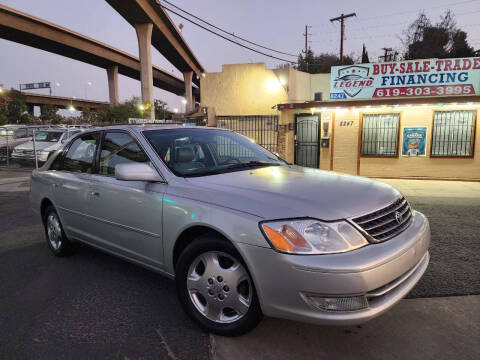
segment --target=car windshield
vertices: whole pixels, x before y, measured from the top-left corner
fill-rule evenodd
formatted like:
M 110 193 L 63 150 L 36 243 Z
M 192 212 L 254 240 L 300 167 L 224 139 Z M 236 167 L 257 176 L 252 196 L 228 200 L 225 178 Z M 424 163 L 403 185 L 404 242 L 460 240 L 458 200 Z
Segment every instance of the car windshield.
M 172 172 L 179 176 L 185 177 L 204 176 L 268 166 L 275 166 L 287 164 L 281 159 L 246 137 L 229 131 L 210 129 L 195 129 L 182 128 L 178 129 L 148 130 L 143 132 L 157 153 Z
M 63 132 L 62 132 L 42 131 L 40 132 L 36 132 L 35 137 L 35 141 L 40 142 L 58 142 L 62 136 Z

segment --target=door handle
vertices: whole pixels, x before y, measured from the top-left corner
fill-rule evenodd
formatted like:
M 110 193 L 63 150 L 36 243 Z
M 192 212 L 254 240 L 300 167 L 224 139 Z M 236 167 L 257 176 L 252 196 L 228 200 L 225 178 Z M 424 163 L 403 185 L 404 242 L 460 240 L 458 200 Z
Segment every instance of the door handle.
M 100 193 L 96 191 L 91 191 L 90 194 L 92 196 L 96 196 L 96 197 L 100 196 Z

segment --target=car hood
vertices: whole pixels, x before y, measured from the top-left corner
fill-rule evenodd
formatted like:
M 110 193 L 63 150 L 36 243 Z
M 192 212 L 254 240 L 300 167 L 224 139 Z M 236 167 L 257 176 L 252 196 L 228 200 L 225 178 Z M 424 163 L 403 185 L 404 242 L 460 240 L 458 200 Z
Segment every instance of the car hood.
M 267 219 L 274 219 L 300 217 L 312 217 L 324 220 L 336 220 L 359 216 L 389 205 L 401 196 L 400 192 L 389 185 L 367 178 L 326 171 L 295 166 L 273 166 L 262 168 L 202 177 L 188 178 L 169 188 L 169 193 L 218 205 L 249 213 Z
M 38 151 L 39 150 L 56 150 L 59 146 L 60 142 L 43 142 L 37 141 L 35 145 L 35 149 Z M 20 150 L 33 150 L 34 145 L 33 141 L 29 141 L 27 142 L 15 147 L 15 149 Z

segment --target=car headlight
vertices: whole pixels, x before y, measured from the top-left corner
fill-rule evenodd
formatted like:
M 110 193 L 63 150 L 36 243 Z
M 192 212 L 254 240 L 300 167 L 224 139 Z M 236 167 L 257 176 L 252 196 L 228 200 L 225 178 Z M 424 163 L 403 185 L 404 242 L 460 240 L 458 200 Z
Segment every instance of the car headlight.
M 286 220 L 261 223 L 261 228 L 265 236 L 275 250 L 282 252 L 296 254 L 325 254 L 347 252 L 359 248 L 368 244 L 366 238 L 350 224 L 344 221 L 336 222 L 324 222 L 313 219 L 297 219 L 293 220 Z

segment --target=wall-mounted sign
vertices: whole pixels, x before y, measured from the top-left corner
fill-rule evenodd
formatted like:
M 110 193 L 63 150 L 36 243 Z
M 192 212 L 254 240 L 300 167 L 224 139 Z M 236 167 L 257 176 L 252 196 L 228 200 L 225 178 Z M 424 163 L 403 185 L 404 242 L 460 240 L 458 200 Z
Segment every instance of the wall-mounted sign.
M 404 127 L 403 129 L 402 152 L 402 156 L 410 156 L 414 157 L 419 156 L 426 156 L 426 143 L 427 127 Z
M 364 64 L 331 67 L 331 76 L 330 99 L 336 99 L 393 98 L 402 97 L 427 96 L 472 95 L 480 93 L 479 87 L 480 79 L 480 57 L 474 58 L 442 59 L 415 60 L 396 62 Z
M 33 90 L 38 89 L 51 88 L 51 83 L 49 82 L 41 82 L 39 83 L 34 83 L 20 84 L 20 90 Z

